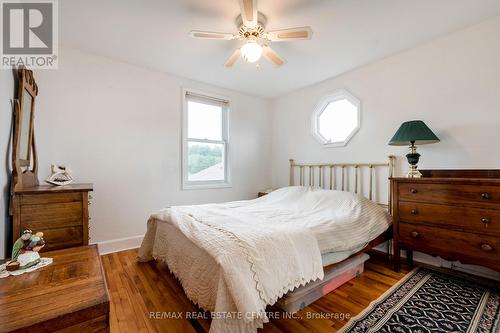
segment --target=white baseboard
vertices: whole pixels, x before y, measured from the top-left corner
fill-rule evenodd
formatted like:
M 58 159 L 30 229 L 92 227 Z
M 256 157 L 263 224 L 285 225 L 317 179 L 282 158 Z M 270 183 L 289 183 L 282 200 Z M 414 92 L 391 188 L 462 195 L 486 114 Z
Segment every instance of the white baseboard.
M 141 236 L 136 236 L 116 239 L 105 241 L 95 243 L 98 245 L 99 253 L 101 255 L 137 248 L 141 245 L 142 240 L 144 236 L 140 235 Z

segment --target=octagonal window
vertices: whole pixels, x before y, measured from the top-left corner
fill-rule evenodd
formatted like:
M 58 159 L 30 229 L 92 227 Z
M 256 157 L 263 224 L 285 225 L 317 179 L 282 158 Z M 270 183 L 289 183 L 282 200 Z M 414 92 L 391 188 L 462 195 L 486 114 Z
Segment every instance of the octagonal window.
M 360 101 L 356 98 L 344 90 L 340 90 L 324 98 L 318 105 L 314 112 L 312 121 L 313 125 L 313 134 L 320 143 L 327 147 L 332 147 L 345 146 L 358 130 L 360 126 Z

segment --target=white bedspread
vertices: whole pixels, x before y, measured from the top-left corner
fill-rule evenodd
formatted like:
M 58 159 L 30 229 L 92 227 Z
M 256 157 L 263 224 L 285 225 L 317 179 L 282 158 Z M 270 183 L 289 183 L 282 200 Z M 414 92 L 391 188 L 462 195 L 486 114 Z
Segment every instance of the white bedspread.
M 238 210 L 267 219 L 273 224 L 282 224 L 306 227 L 311 230 L 317 240 L 322 253 L 345 251 L 356 249 L 372 240 L 388 229 L 391 224 L 391 218 L 386 209 L 362 196 L 350 192 L 295 186 L 282 188 L 258 199 L 254 200 L 236 202 L 224 204 L 230 206 L 237 207 Z
M 166 209 L 152 215 L 148 222 L 148 229 L 139 252 L 139 259 L 144 260 L 157 259 L 165 261 L 173 273 L 179 278 L 188 297 L 205 310 L 215 311 L 215 318 L 212 322 L 211 332 L 254 332 L 266 322 L 265 306 L 273 303 L 284 294 L 298 286 L 323 277 L 321 252 L 343 251 L 352 249 L 376 237 L 389 227 L 390 219 L 384 209 L 364 198 L 345 192 L 310 189 L 302 187 L 288 187 L 276 191 L 260 199 L 219 204 L 192 206 L 179 206 Z

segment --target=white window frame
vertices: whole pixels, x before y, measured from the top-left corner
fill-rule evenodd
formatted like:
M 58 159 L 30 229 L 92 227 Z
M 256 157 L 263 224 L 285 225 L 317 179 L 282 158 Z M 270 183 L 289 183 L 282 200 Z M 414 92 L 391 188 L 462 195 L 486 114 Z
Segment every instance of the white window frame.
M 322 146 L 326 148 L 337 147 L 345 147 L 352 138 L 359 130 L 361 126 L 361 101 L 346 90 L 344 89 L 339 89 L 329 94 L 321 99 L 314 110 L 312 114 L 311 125 L 311 130 L 312 134 L 315 138 Z M 319 132 L 319 121 L 320 116 L 329 104 L 336 101 L 346 99 L 357 108 L 357 125 L 345 140 L 340 142 L 331 142 L 322 136 Z
M 184 190 L 199 189 L 205 189 L 226 188 L 231 187 L 231 172 L 229 148 L 229 116 L 230 102 L 227 97 L 217 95 L 183 87 L 182 92 L 182 164 L 182 187 Z M 188 107 L 187 98 L 188 94 L 193 95 L 197 97 L 224 103 L 227 106 L 222 108 L 222 140 L 196 139 L 188 138 Z M 188 178 L 188 142 L 212 143 L 223 144 L 224 148 L 224 180 L 210 181 L 190 181 Z

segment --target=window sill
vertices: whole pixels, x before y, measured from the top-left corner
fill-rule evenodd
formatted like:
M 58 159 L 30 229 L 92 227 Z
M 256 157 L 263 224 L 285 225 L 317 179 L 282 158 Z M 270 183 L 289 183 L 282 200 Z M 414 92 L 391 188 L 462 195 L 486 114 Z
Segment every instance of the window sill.
M 185 190 L 211 189 L 230 188 L 233 186 L 229 183 L 213 183 L 209 184 L 183 184 L 182 189 Z

